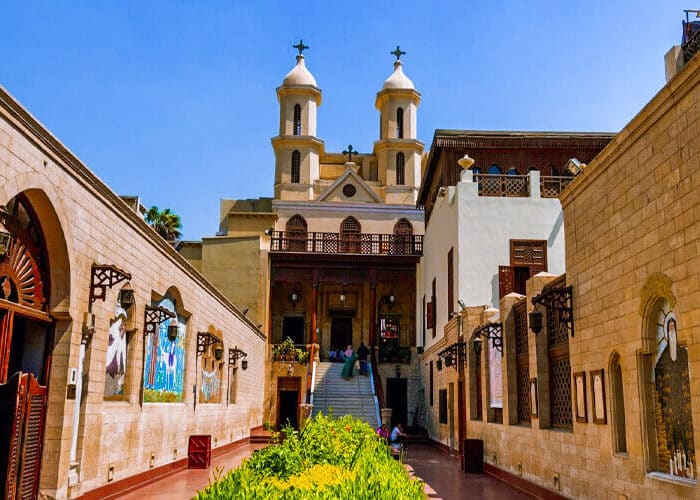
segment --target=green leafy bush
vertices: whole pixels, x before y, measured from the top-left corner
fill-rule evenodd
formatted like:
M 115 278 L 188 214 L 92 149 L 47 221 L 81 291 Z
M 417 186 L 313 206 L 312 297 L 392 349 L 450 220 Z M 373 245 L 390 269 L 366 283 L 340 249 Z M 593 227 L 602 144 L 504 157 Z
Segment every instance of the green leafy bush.
M 319 414 L 309 421 L 301 433 L 289 428 L 285 429 L 286 439 L 282 443 L 259 450 L 239 467 L 198 493 L 197 500 L 222 499 L 327 499 L 425 499 L 421 481 L 409 478 L 401 463 L 393 459 L 386 445 L 367 424 L 347 415 L 337 419 Z

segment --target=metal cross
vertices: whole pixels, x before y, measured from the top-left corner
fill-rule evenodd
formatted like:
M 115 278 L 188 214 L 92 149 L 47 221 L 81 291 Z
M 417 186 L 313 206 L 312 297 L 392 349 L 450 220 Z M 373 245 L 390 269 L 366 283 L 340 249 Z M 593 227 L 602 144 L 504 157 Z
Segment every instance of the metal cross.
M 400 46 L 399 48 L 398 44 L 395 50 L 390 52 L 390 54 L 392 54 L 396 56 L 396 60 L 399 61 L 401 56 L 406 54 L 406 52 L 400 50 Z
M 353 150 L 353 146 L 349 143 L 347 150 L 342 151 L 342 154 L 347 155 L 348 155 L 348 161 L 352 163 L 352 159 L 353 155 L 358 155 L 359 153 L 360 152 L 356 151 Z
M 300 39 L 299 43 L 291 47 L 295 48 L 299 51 L 299 55 L 303 55 L 303 51 L 309 48 L 309 46 L 305 45 L 304 44 L 302 39 Z

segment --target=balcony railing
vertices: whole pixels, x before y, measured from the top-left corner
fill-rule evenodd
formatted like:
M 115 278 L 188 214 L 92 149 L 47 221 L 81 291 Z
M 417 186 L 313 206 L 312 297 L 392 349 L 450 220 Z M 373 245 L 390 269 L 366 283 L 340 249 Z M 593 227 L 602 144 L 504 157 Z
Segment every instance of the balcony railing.
M 542 198 L 557 198 L 560 194 L 574 179 L 574 177 L 558 176 L 542 176 L 540 179 L 540 190 Z
M 501 175 L 477 174 L 473 176 L 475 181 L 479 183 L 478 191 L 480 196 L 499 197 L 528 197 L 530 193 L 528 176 L 514 175 Z
M 405 236 L 392 234 L 349 234 L 318 232 L 311 232 L 307 233 L 299 232 L 273 231 L 271 242 L 271 252 L 287 252 L 333 254 L 351 254 L 374 255 L 403 256 L 422 256 L 423 239 L 422 235 Z

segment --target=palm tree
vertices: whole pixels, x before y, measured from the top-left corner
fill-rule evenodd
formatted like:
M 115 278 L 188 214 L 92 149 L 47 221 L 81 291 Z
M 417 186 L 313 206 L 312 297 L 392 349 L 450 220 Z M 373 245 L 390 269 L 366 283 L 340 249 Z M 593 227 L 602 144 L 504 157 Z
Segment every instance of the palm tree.
M 182 226 L 180 216 L 172 212 L 170 208 L 168 208 L 161 210 L 156 206 L 152 206 L 146 213 L 145 218 L 146 222 L 150 224 L 159 235 L 168 241 L 172 243 L 182 235 L 179 230 Z

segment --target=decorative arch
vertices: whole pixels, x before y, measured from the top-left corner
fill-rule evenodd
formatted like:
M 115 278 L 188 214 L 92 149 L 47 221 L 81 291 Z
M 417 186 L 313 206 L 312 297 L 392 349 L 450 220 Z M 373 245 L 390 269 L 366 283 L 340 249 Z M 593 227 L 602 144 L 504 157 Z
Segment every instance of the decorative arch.
M 400 218 L 394 226 L 394 234 L 397 235 L 410 238 L 413 234 L 413 228 L 411 223 L 405 218 Z
M 517 168 L 516 167 L 512 167 L 507 171 L 507 175 L 519 175 L 519 172 Z
M 620 356 L 617 352 L 613 352 L 610 357 L 609 370 L 610 405 L 611 427 L 613 451 L 616 453 L 627 453 L 626 427 L 625 405 L 622 369 L 620 362 Z
M 340 229 L 340 246 L 341 252 L 350 253 L 360 253 L 361 228 L 360 223 L 354 217 L 350 216 L 341 222 Z
M 500 175 L 502 174 L 502 170 L 500 166 L 496 164 L 493 164 L 488 168 L 487 173 L 490 175 Z
M 301 215 L 297 214 L 288 220 L 285 227 L 287 244 L 287 250 L 292 251 L 306 251 L 308 231 L 306 220 Z

